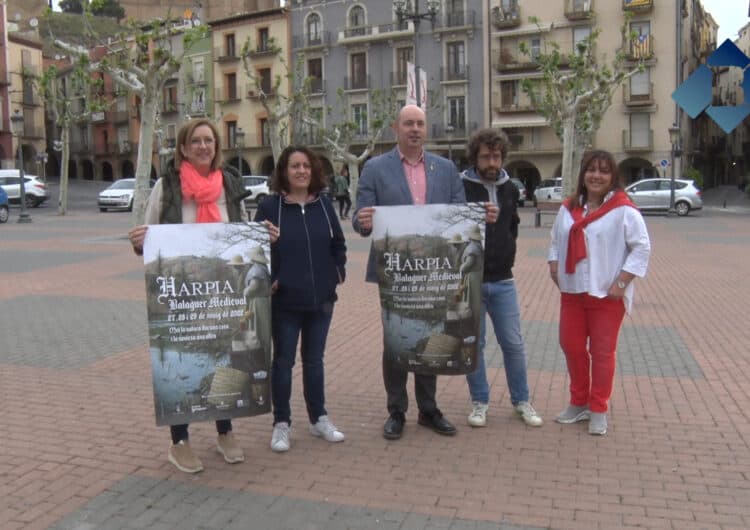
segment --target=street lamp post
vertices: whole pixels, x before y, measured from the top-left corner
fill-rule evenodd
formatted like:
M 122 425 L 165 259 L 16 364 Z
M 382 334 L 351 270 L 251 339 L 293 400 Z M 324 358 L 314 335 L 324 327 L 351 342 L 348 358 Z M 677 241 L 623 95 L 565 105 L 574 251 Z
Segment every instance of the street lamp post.
M 235 132 L 235 147 L 237 151 L 238 171 L 242 175 L 244 171 L 243 167 L 242 152 L 245 146 L 245 133 L 241 128 L 237 128 Z
M 668 129 L 669 133 L 669 137 L 671 145 L 671 166 L 670 189 L 670 198 L 668 216 L 673 216 L 676 214 L 675 205 L 675 159 L 680 157 L 682 153 L 681 146 L 681 138 L 680 129 L 675 123 Z
M 454 128 L 451 124 L 450 124 L 445 127 L 445 131 L 448 139 L 448 156 L 449 160 L 453 161 L 452 156 L 452 144 Z
M 26 209 L 25 176 L 22 143 L 22 138 L 24 130 L 24 118 L 19 109 L 16 109 L 10 119 L 13 133 L 18 139 L 18 152 L 17 163 L 19 174 L 20 202 L 20 211 L 18 223 L 30 223 L 32 220 Z
M 413 7 L 411 0 L 393 0 L 393 6 L 400 25 L 407 20 L 411 20 L 414 26 L 414 58 L 415 80 L 415 93 L 417 106 L 421 107 L 420 84 L 420 73 L 418 59 L 418 36 L 420 23 L 422 19 L 429 19 L 434 30 L 435 22 L 440 9 L 440 0 L 427 0 L 427 10 L 424 14 L 419 12 L 419 0 L 414 0 Z
M 43 152 L 37 155 L 37 160 L 40 166 L 40 170 L 41 180 L 46 183 L 46 165 L 48 161 L 48 156 L 47 152 Z

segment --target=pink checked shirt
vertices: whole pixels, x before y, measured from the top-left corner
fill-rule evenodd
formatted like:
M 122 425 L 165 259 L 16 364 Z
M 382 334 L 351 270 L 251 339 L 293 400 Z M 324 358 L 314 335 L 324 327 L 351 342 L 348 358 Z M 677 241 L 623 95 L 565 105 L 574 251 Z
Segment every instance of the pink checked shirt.
M 416 164 L 410 163 L 399 150 L 399 154 L 410 191 L 415 205 L 421 205 L 426 203 L 426 176 L 424 160 L 424 150 L 421 154 Z

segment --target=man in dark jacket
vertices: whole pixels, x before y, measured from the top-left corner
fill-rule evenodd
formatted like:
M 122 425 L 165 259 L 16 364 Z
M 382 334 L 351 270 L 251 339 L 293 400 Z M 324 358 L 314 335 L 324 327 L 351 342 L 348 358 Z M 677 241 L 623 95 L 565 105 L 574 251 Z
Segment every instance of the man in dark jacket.
M 480 129 L 471 136 L 467 149 L 468 157 L 472 167 L 461 174 L 467 202 L 482 202 L 491 201 L 499 207 L 499 215 L 496 223 L 487 225 L 485 234 L 484 273 L 482 285 L 482 311 L 477 369 L 467 377 L 473 407 L 467 423 L 474 427 L 485 427 L 489 400 L 489 391 L 484 358 L 484 349 L 486 342 L 486 313 L 490 316 L 497 340 L 502 350 L 507 381 L 514 410 L 528 426 L 541 426 L 543 422 L 530 403 L 527 379 L 527 358 L 520 323 L 520 310 L 512 269 L 515 258 L 519 219 L 517 211 L 518 190 L 502 167 L 508 148 L 509 142 L 506 134 L 499 129 Z

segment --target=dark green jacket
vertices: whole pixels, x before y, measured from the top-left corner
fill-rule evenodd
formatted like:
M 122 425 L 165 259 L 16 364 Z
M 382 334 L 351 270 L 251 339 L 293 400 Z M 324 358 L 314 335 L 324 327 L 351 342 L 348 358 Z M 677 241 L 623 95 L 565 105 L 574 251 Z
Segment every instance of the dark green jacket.
M 162 199 L 160 224 L 182 224 L 182 194 L 179 173 L 171 168 L 162 180 Z M 245 190 L 241 177 L 234 168 L 225 166 L 222 170 L 224 191 L 226 197 L 228 217 L 230 222 L 242 222 L 241 211 L 244 207 L 243 200 L 252 193 Z

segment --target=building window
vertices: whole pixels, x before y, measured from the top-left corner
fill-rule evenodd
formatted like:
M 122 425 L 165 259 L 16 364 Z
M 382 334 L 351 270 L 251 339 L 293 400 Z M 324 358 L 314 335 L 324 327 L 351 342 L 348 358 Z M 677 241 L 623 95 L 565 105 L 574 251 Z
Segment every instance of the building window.
M 450 27 L 465 25 L 464 4 L 463 0 L 446 0 L 445 13 L 445 22 Z
M 396 75 L 395 84 L 399 85 L 403 85 L 407 84 L 407 79 L 408 63 L 413 63 L 413 47 L 405 47 L 396 49 Z
M 229 34 L 225 36 L 225 55 L 228 57 L 235 57 L 236 55 L 235 34 Z
M 193 77 L 193 81 L 196 83 L 200 83 L 204 82 L 205 77 L 204 70 L 204 60 L 201 56 L 201 58 L 197 58 L 193 59 L 192 71 Z
M 541 38 L 531 38 L 530 43 L 530 51 L 532 59 L 536 60 L 540 56 L 541 50 Z
M 322 91 L 322 58 L 315 58 L 307 60 L 307 75 L 310 80 L 310 88 L 312 93 L 318 93 Z
M 631 148 L 648 148 L 650 145 L 650 115 L 647 113 L 634 113 L 630 115 L 630 144 Z
M 308 16 L 307 21 L 307 33 L 308 45 L 317 45 L 321 43 L 321 18 L 317 13 L 313 13 Z
M 577 49 L 577 45 L 581 42 L 590 37 L 591 33 L 591 27 L 587 26 L 582 26 L 578 27 L 573 27 L 573 36 L 574 50 Z
M 257 47 L 258 51 L 268 51 L 270 48 L 270 37 L 268 28 L 260 28 L 258 31 L 258 45 Z
M 351 106 L 352 114 L 352 120 L 356 125 L 356 129 L 355 134 L 359 136 L 363 136 L 367 135 L 367 104 L 355 104 Z
M 355 5 L 350 9 L 349 16 L 349 36 L 365 35 L 365 26 L 366 22 L 365 17 L 365 11 L 363 7 L 359 5 Z
M 269 68 L 262 68 L 257 70 L 258 81 L 260 85 L 260 89 L 267 95 L 273 94 L 272 78 L 271 69 Z
M 227 148 L 231 149 L 235 148 L 236 143 L 237 121 L 229 121 L 225 123 L 227 132 L 226 136 L 227 140 Z
M 645 69 L 643 72 L 639 72 L 630 77 L 630 96 L 637 99 L 647 99 L 650 95 L 650 76 L 649 69 Z
M 351 77 L 351 86 L 348 88 L 355 89 L 360 89 L 367 88 L 367 76 L 366 53 L 363 52 L 359 53 L 355 53 L 350 56 L 350 61 L 351 69 L 350 73 Z
M 268 121 L 266 118 L 261 118 L 259 121 L 260 134 L 261 138 L 261 146 L 270 146 L 270 129 Z
M 466 129 L 465 110 L 465 98 L 462 96 L 458 97 L 447 97 L 448 111 L 448 116 L 447 125 L 456 130 L 464 131 Z
M 509 80 L 507 81 L 501 81 L 501 108 L 510 108 L 518 106 L 518 80 Z
M 193 91 L 193 96 L 190 109 L 190 114 L 205 114 L 206 110 L 205 101 L 205 88 L 198 88 Z
M 163 101 L 162 112 L 173 112 L 177 110 L 177 85 L 166 86 L 163 90 Z
M 238 99 L 237 90 L 236 73 L 225 74 L 225 81 L 226 101 Z
M 448 80 L 455 79 L 461 79 L 465 78 L 466 71 L 465 56 L 465 48 L 463 42 L 451 42 L 447 44 L 447 64 Z

